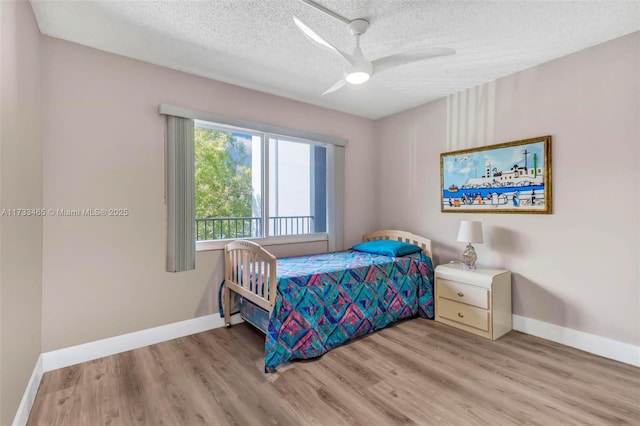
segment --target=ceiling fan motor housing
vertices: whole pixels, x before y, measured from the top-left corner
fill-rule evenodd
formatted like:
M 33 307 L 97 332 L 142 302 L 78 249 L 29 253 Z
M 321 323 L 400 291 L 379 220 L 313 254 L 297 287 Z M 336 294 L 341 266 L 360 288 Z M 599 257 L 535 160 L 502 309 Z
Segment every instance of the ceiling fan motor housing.
M 372 63 L 365 58 L 360 47 L 356 45 L 353 55 L 351 59 L 351 64 L 346 67 L 345 74 L 348 76 L 354 73 L 360 73 L 367 74 L 367 78 L 362 81 L 358 81 L 356 84 L 368 80 L 368 77 L 372 75 L 373 71 Z M 350 83 L 354 83 L 350 78 L 346 78 Z

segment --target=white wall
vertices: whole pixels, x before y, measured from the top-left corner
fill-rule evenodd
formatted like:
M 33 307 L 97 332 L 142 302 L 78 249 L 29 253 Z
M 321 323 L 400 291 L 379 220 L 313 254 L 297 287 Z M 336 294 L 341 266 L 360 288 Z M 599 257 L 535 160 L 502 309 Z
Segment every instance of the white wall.
M 375 226 L 373 170 L 367 166 L 375 161 L 373 125 L 371 121 L 144 63 L 59 40 L 43 37 L 42 71 L 44 205 L 48 208 L 129 208 L 129 217 L 46 217 L 44 221 L 43 268 L 42 351 L 48 351 L 217 312 L 217 287 L 223 277 L 221 252 L 198 252 L 195 271 L 175 274 L 165 273 L 166 208 L 164 204 L 164 140 L 163 119 L 157 112 L 159 103 L 168 103 L 225 116 L 344 138 L 350 140 L 346 151 L 345 244 L 353 244 Z M 274 247 L 280 256 L 326 250 L 326 244 Z
M 42 207 L 42 151 L 41 128 L 40 61 L 40 37 L 31 8 L 27 2 L 1 1 L 0 6 L 1 22 L 0 119 L 0 209 L 37 209 Z M 0 218 L 0 425 L 10 424 L 13 419 L 21 397 L 41 351 L 42 221 L 41 217 L 12 216 L 7 213 Z
M 455 146 L 446 123 L 475 128 L 467 119 L 457 122 L 450 104 L 473 97 L 458 96 L 449 100 L 442 99 L 376 122 L 380 157 L 378 185 L 380 189 L 378 208 L 382 227 L 407 229 L 433 238 L 436 262 L 443 263 L 460 257 L 464 244 L 455 242 L 460 219 L 475 219 L 483 222 L 486 243 L 476 246 L 479 264 L 506 267 L 513 271 L 513 309 L 515 314 L 636 345 L 640 345 L 640 213 L 640 32 L 630 35 L 498 80 L 484 107 L 491 111 L 473 112 L 494 128 L 479 135 L 479 145 L 511 141 L 549 134 L 553 136 L 552 153 L 553 215 L 461 214 L 441 213 L 439 202 L 440 185 L 439 154 L 467 146 Z M 488 134 L 495 134 L 495 141 L 482 141 Z

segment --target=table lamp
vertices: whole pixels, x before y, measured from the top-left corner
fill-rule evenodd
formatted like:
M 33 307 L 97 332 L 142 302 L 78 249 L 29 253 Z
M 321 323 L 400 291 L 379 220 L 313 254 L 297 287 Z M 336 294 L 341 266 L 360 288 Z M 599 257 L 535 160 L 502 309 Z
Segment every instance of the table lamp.
M 475 264 L 477 256 L 471 243 L 482 243 L 483 241 L 482 226 L 480 221 L 461 221 L 457 241 L 468 243 L 462 256 L 464 269 L 472 270 L 476 269 Z

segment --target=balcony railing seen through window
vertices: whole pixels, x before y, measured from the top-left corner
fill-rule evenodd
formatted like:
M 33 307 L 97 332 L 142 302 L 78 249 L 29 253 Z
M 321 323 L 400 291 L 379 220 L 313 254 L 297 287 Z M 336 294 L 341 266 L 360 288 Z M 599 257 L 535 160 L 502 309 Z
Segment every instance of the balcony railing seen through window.
M 224 239 L 251 238 L 259 237 L 265 235 L 262 231 L 262 221 L 260 217 L 239 217 L 235 218 L 196 218 L 196 240 L 200 241 Z M 277 216 L 269 218 L 269 234 L 273 236 L 310 234 L 315 232 L 313 216 Z

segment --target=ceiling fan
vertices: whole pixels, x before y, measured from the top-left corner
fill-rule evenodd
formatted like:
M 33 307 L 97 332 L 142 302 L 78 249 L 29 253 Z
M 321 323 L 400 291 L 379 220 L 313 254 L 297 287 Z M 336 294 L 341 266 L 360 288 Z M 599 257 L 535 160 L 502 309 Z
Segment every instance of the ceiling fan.
M 339 55 L 346 62 L 342 78 L 322 94 L 323 96 L 339 89 L 348 83 L 356 85 L 364 83 L 376 74 L 396 67 L 427 59 L 455 54 L 456 50 L 449 48 L 428 47 L 396 53 L 371 61 L 365 58 L 360 46 L 360 37 L 366 33 L 369 27 L 369 22 L 363 18 L 349 20 L 322 6 L 310 0 L 299 0 L 348 25 L 349 30 L 356 39 L 356 47 L 351 55 L 335 47 L 300 19 L 294 15 L 293 20 L 297 27 L 313 42 Z

